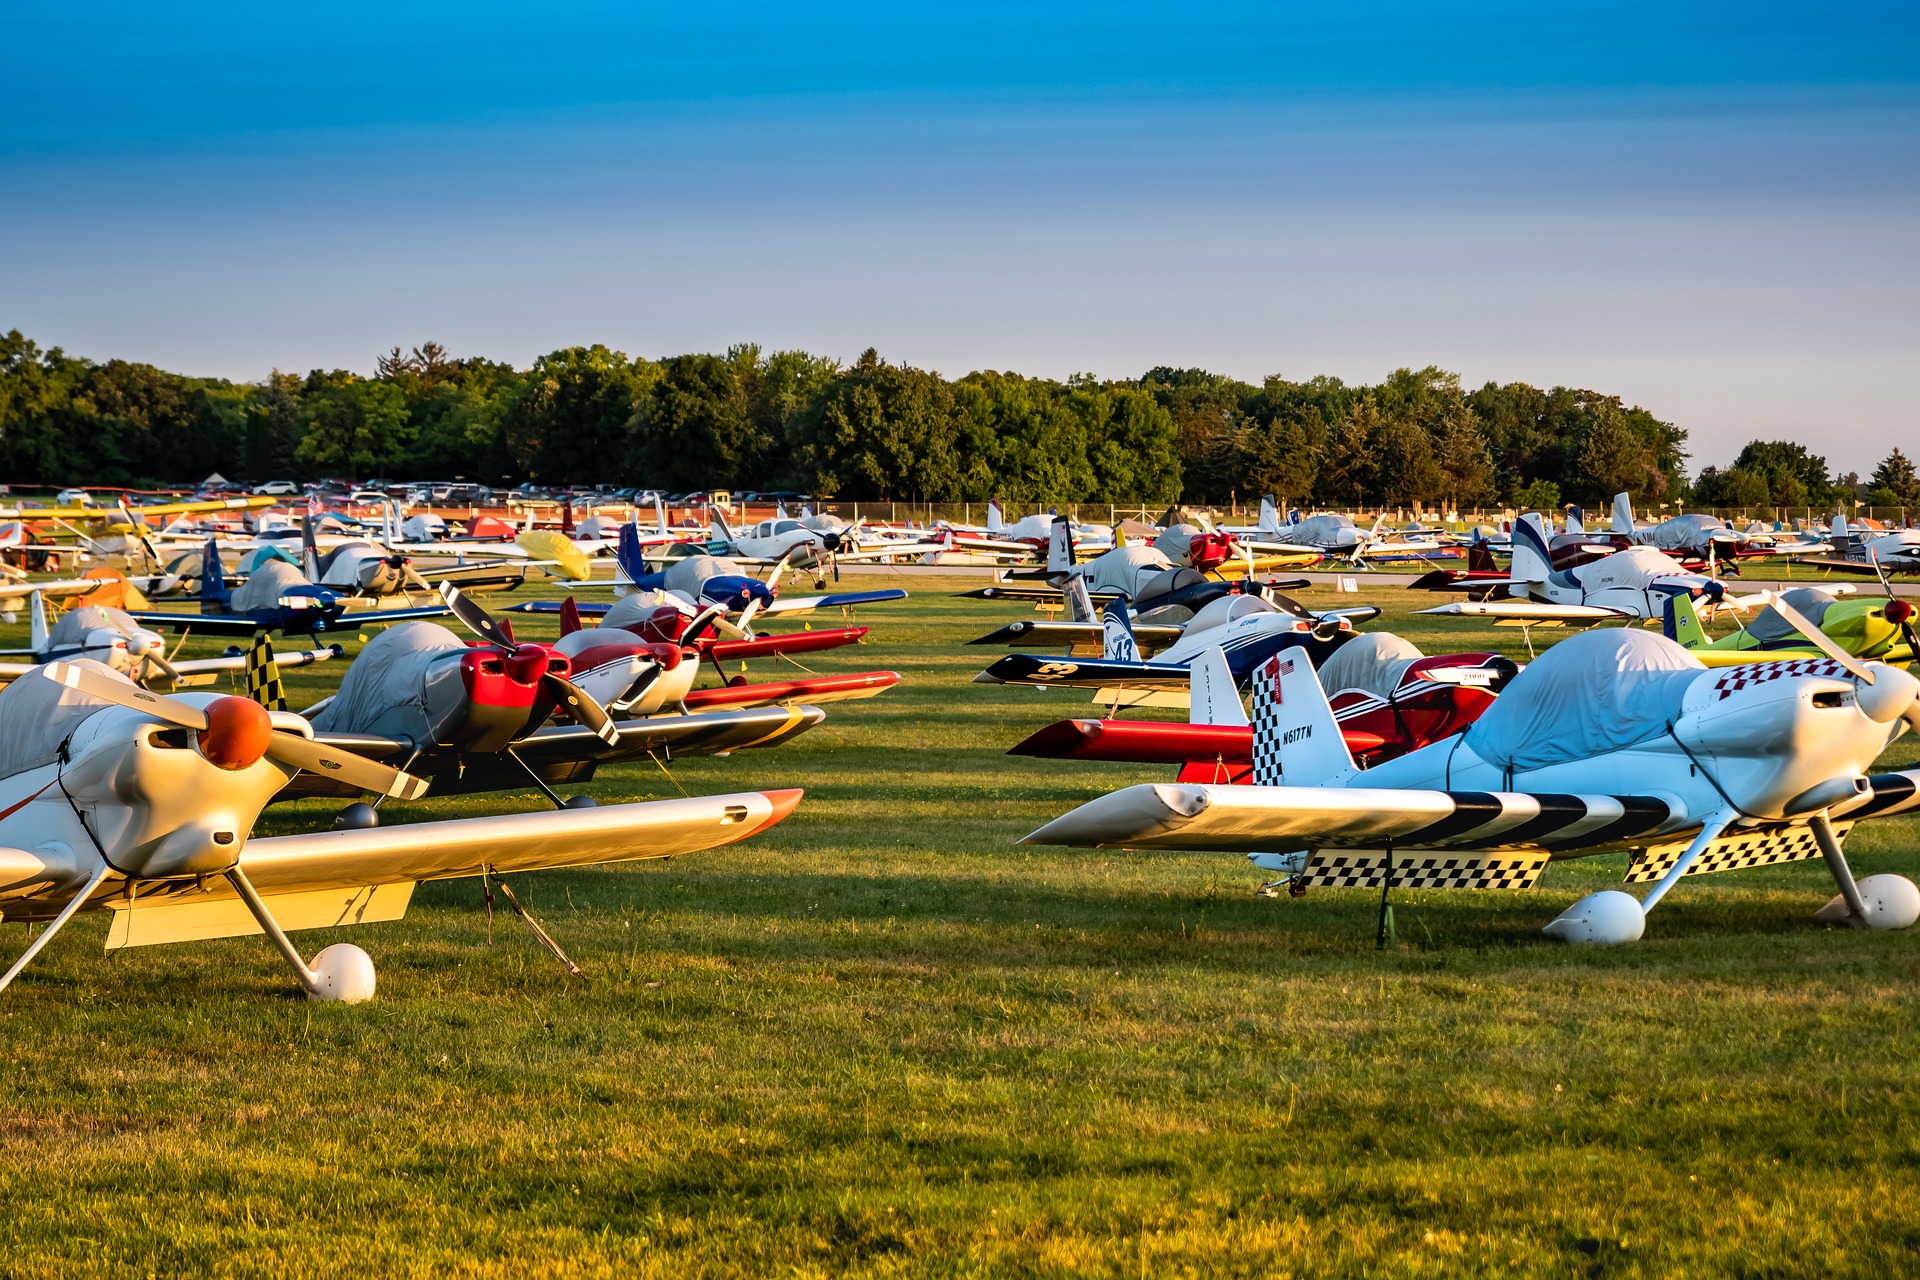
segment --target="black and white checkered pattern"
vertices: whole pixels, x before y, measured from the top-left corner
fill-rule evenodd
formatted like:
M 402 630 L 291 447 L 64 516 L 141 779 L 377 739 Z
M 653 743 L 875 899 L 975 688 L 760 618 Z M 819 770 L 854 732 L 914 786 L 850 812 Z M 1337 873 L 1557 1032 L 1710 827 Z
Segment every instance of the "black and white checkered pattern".
M 1803 824 L 1780 824 L 1745 831 L 1713 841 L 1686 871 L 1689 876 L 1715 873 L 1804 860 L 1820 856 L 1820 851 L 1810 828 Z M 1655 881 L 1667 873 L 1692 841 L 1681 840 L 1637 850 L 1624 882 L 1643 883 Z M 1835 822 L 1835 835 L 1843 840 L 1853 823 Z
M 1489 889 L 1523 890 L 1535 884 L 1550 860 L 1546 852 L 1504 851 L 1484 854 L 1451 854 L 1395 853 L 1392 858 L 1392 886 L 1396 888 Z M 1311 856 L 1302 878 L 1309 886 L 1379 888 L 1387 883 L 1387 853 L 1379 850 L 1322 850 Z
M 1741 690 L 1782 678 L 1802 676 L 1825 676 L 1844 679 L 1851 678 L 1843 667 L 1831 659 L 1823 657 L 1777 661 L 1757 661 L 1728 668 L 1712 682 L 1716 698 L 1723 699 Z
M 1274 656 L 1255 668 L 1251 676 L 1253 743 L 1253 785 L 1283 786 L 1279 752 L 1281 727 L 1279 722 L 1281 699 L 1279 682 L 1282 662 L 1289 664 L 1305 658 Z

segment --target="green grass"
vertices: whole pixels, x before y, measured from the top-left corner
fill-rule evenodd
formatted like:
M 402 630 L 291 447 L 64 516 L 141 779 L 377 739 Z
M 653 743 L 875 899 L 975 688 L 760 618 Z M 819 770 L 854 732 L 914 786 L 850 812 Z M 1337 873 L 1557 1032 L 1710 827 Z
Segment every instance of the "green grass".
M 1317 890 L 1301 901 L 1255 897 L 1259 877 L 1238 855 L 1135 855 L 1014 848 L 1017 837 L 1083 799 L 1163 771 L 1009 758 L 1003 749 L 1047 720 L 1087 710 L 1084 695 L 968 684 L 994 652 L 960 645 L 1021 610 L 946 597 L 965 582 L 912 579 L 913 600 L 863 612 L 875 643 L 809 661 L 817 669 L 897 668 L 908 681 L 881 699 L 832 707 L 826 724 L 786 749 L 675 764 L 674 780 L 693 792 L 803 784 L 809 796 L 792 820 L 748 844 L 696 857 L 518 878 L 515 889 L 591 976 L 571 981 L 507 913 L 488 927 L 476 882 L 423 885 L 405 922 L 299 937 L 306 950 L 351 937 L 381 966 L 377 1001 L 354 1008 L 308 1004 L 260 938 L 101 954 L 104 919 L 82 919 L 0 1001 L 0 1273 L 24 1276 L 115 1274 L 1443 1275 L 1907 1275 L 1920 1259 L 1920 1129 L 1914 1084 L 1920 965 L 1916 937 L 1823 930 L 1807 917 L 1832 891 L 1817 863 L 1687 881 L 1654 913 L 1645 942 L 1615 951 L 1572 950 L 1543 941 L 1537 928 L 1577 895 L 1617 881 L 1620 859 L 1555 866 L 1532 892 L 1398 894 L 1399 946 L 1373 950 L 1374 894 Z M 1432 652 L 1522 643 L 1519 632 L 1405 617 L 1405 592 L 1376 589 L 1393 625 Z M 1916 823 L 1895 820 L 1859 831 L 1857 869 L 1920 872 Z M 678 794 L 651 764 L 609 770 L 587 790 L 608 801 Z M 531 793 L 422 803 L 395 817 L 449 816 L 534 807 Z M 324 824 L 334 805 L 275 809 L 271 831 Z M 339 671 L 297 672 L 296 700 L 319 697 Z

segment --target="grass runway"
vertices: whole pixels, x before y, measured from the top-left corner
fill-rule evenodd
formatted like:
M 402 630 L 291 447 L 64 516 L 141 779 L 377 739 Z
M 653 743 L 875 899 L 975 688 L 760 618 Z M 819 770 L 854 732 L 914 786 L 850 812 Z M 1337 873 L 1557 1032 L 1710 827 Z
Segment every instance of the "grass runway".
M 781 750 L 609 770 L 584 790 L 606 801 L 800 784 L 809 794 L 795 816 L 763 837 L 706 855 L 515 878 L 513 888 L 590 975 L 570 980 L 509 913 L 487 922 L 477 881 L 422 885 L 404 922 L 297 935 L 306 952 L 350 938 L 379 965 L 378 999 L 358 1008 L 309 1004 L 260 937 L 101 954 L 105 915 L 80 918 L 0 1001 L 0 1272 L 9 1276 L 164 1275 L 1457 1275 L 1904 1275 L 1920 1267 L 1920 933 L 1862 934 L 1812 923 L 1833 888 L 1817 862 L 1686 880 L 1654 914 L 1639 945 L 1578 951 L 1545 941 L 1538 928 L 1578 895 L 1618 882 L 1623 857 L 1558 865 L 1526 893 L 1398 892 L 1398 946 L 1374 951 L 1375 893 L 1316 890 L 1300 901 L 1254 896 L 1261 877 L 1240 856 L 1017 849 L 1015 839 L 1083 799 L 1166 770 L 1009 758 L 1004 748 L 1049 720 L 1090 710 L 1084 694 L 969 684 L 996 651 L 962 645 L 1024 609 L 949 597 L 980 580 L 910 579 L 911 600 L 861 611 L 873 643 L 804 659 L 814 670 L 898 669 L 906 682 L 876 700 L 829 706 L 825 725 Z M 1520 632 L 1406 615 L 1433 598 L 1375 587 L 1390 626 L 1430 651 L 1524 647 Z M 1920 872 L 1920 821 L 1866 823 L 1849 842 L 1857 872 Z M 417 803 L 390 821 L 539 808 L 530 792 Z M 324 826 L 335 802 L 272 809 L 263 834 Z M 337 685 L 337 664 L 289 674 L 296 706 Z M 1903 739 L 1882 763 L 1909 768 L 1917 752 Z M 522 639 L 552 636 L 552 619 L 519 626 Z

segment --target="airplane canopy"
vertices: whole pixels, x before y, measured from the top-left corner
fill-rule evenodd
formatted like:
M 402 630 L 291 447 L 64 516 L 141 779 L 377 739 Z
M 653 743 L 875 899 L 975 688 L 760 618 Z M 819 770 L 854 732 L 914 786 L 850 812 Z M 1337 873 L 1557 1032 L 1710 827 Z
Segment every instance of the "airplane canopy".
M 367 733 L 424 744 L 432 739 L 426 688 L 427 669 L 444 653 L 467 650 L 467 643 L 452 631 L 432 622 L 416 621 L 396 625 L 376 635 L 348 668 L 335 697 L 311 718 L 317 732 Z
M 1589 592 L 1611 586 L 1641 588 L 1651 578 L 1674 576 L 1687 576 L 1688 571 L 1676 560 L 1651 546 L 1637 545 L 1614 552 L 1579 568 L 1576 572 L 1579 581 Z
M 1328 695 L 1355 688 L 1385 700 L 1397 689 L 1407 668 L 1425 656 L 1419 648 L 1402 637 L 1389 632 L 1369 632 L 1355 635 L 1326 659 L 1319 672 L 1321 682 Z
M 1722 519 L 1703 513 L 1687 513 L 1670 518 L 1651 528 L 1637 531 L 1641 544 L 1665 551 L 1673 551 L 1705 548 L 1713 533 L 1731 528 Z
M 0 779 L 57 762 L 62 745 L 84 720 L 107 708 L 108 704 L 84 695 L 53 680 L 37 674 L 16 679 L 0 690 L 0 723 L 8 727 L 0 737 Z M 104 665 L 90 659 L 74 659 L 73 665 L 109 673 L 115 680 L 123 679 Z
M 48 637 L 48 649 L 77 648 L 84 643 L 87 632 L 98 629 L 115 631 L 130 638 L 139 628 L 131 616 L 119 609 L 94 606 L 82 606 L 68 611 L 53 624 Z
M 1784 601 L 1816 627 L 1823 627 L 1826 611 L 1837 602 L 1834 596 L 1819 589 L 1802 587 L 1784 592 Z M 1747 633 L 1763 644 L 1781 641 L 1798 634 L 1798 630 L 1769 604 L 1746 626 Z
M 296 588 L 304 588 L 311 585 L 302 570 L 286 559 L 268 557 L 262 559 L 249 573 L 246 581 L 232 591 L 230 605 L 233 612 L 240 614 L 252 614 L 276 608 L 280 598 Z
M 1599 755 L 1654 738 L 1680 716 L 1687 689 L 1705 666 L 1678 644 L 1652 632 L 1629 628 L 1605 628 L 1578 634 L 1553 646 L 1525 668 L 1468 731 L 1464 743 L 1483 760 L 1505 770 L 1529 770 Z

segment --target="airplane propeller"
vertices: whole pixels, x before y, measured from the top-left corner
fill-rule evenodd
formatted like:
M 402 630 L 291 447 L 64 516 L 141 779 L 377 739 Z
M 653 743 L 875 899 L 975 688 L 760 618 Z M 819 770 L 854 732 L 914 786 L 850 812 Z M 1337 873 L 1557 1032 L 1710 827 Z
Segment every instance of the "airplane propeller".
M 415 799 L 427 792 L 427 781 L 356 754 L 336 751 L 294 733 L 274 729 L 267 710 L 248 698 L 220 697 L 203 709 L 174 698 L 149 692 L 97 669 L 56 660 L 41 667 L 46 677 L 86 696 L 148 714 L 196 733 L 196 750 L 217 767 L 229 770 L 245 769 L 265 756 L 293 768 L 339 779 L 361 789 L 401 799 Z
M 1904 670 L 1884 663 L 1862 663 L 1782 599 L 1776 598 L 1771 605 L 1787 622 L 1868 688 L 1876 688 L 1883 679 L 1886 686 L 1879 696 L 1868 696 L 1863 688 L 1860 697 L 1860 709 L 1876 722 L 1889 723 L 1896 718 L 1903 719 L 1915 732 L 1920 732 L 1920 682 Z
M 1914 607 L 1911 602 L 1895 596 L 1883 566 L 1879 560 L 1878 551 L 1875 547 L 1869 551 L 1869 558 L 1885 593 L 1889 598 L 1889 603 L 1884 612 L 1888 620 L 1898 626 L 1908 647 L 1910 662 L 1920 661 L 1920 640 L 1913 625 Z
M 520 644 L 480 606 L 464 595 L 451 583 L 442 583 L 440 593 L 455 617 L 474 634 L 501 650 L 511 659 L 524 663 L 529 671 L 537 666 L 539 682 L 556 704 L 611 746 L 619 742 L 619 729 L 606 709 L 593 697 L 564 677 L 548 669 L 546 665 L 549 655 L 541 646 Z

